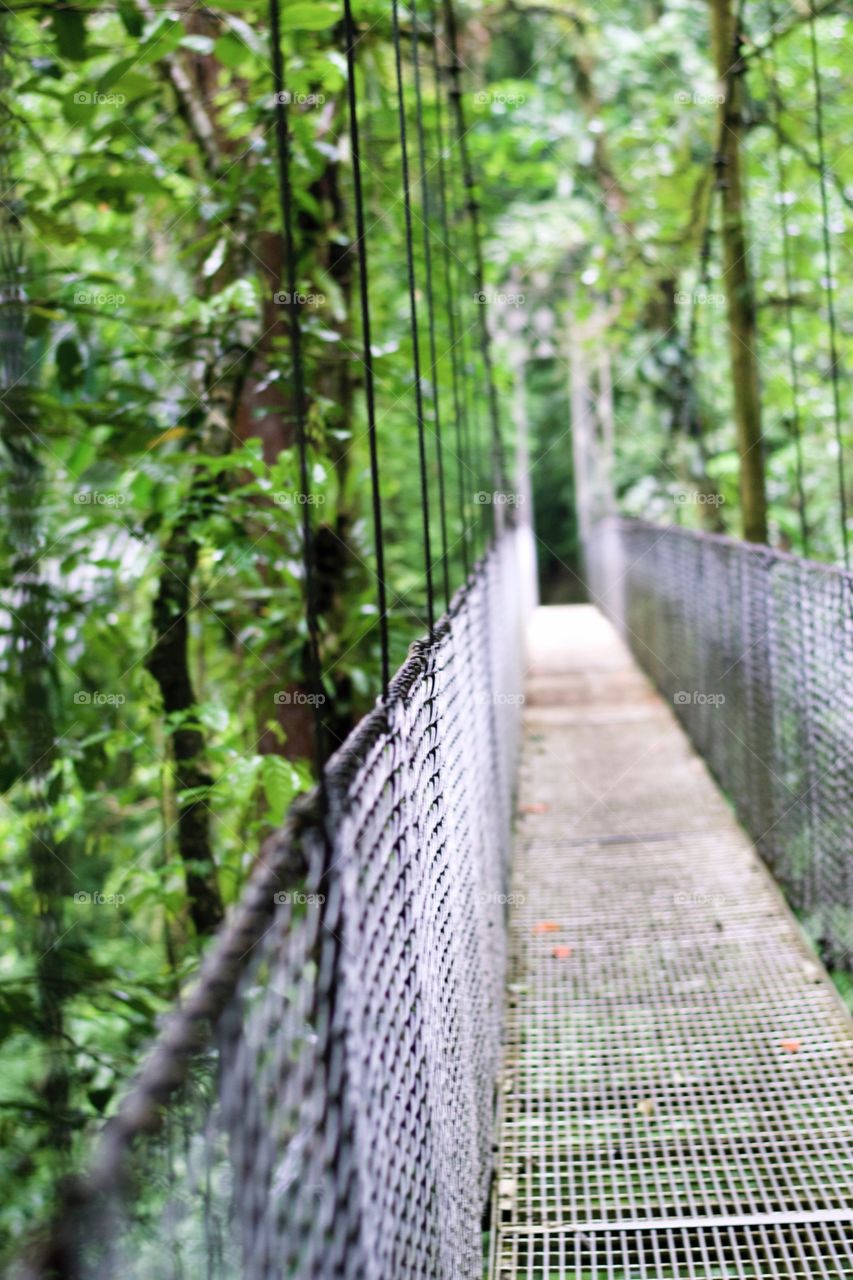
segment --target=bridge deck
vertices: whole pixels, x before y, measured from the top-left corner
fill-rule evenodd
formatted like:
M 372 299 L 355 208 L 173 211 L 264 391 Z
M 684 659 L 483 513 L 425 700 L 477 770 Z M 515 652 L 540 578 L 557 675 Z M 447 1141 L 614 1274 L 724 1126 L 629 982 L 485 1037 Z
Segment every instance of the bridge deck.
M 853 1026 L 729 808 L 666 706 L 652 690 L 609 625 L 590 607 L 540 609 L 533 621 L 510 916 L 511 949 L 492 1256 L 493 1280 L 663 1280 L 689 1278 L 853 1277 Z

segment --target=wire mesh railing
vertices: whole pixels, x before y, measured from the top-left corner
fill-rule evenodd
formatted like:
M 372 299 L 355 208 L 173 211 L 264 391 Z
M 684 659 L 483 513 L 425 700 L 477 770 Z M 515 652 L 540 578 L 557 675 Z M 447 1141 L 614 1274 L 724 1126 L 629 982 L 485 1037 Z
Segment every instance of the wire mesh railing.
M 587 553 L 587 574 L 593 598 L 618 625 L 641 665 L 673 704 L 675 712 L 735 806 L 738 815 L 830 966 L 853 967 L 853 578 L 850 572 L 721 536 L 612 517 L 598 524 Z
M 315 797 L 302 803 L 264 849 L 240 905 L 212 949 L 194 988 L 171 1016 L 119 1112 L 107 1125 L 91 1172 L 68 1188 L 59 1215 L 19 1269 L 25 1277 L 245 1280 L 376 1280 L 482 1276 L 481 1224 L 493 1166 L 493 1101 L 499 1058 L 511 793 L 520 721 L 525 600 L 532 602 L 528 529 L 508 531 L 476 569 L 429 640 L 414 646 L 383 701 L 359 726 L 326 768 L 326 818 Z

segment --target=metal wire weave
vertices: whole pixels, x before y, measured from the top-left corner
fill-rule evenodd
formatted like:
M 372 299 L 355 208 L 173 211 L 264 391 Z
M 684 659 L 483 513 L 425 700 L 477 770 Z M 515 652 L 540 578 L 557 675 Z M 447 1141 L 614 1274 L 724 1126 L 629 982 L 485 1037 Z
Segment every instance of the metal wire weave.
M 741 827 L 661 697 L 653 692 L 606 620 L 587 606 L 539 610 L 531 629 L 509 922 L 509 955 L 490 1280 L 849 1280 L 853 1271 L 853 1024 Z
M 529 530 L 506 533 L 457 595 L 431 641 L 415 645 L 382 703 L 365 719 L 327 768 L 328 815 L 320 821 L 316 799 L 302 805 L 265 849 L 239 908 L 205 964 L 198 984 L 169 1022 L 118 1116 L 108 1125 L 92 1175 L 70 1191 L 62 1220 L 23 1274 L 32 1276 L 278 1280 L 391 1280 L 482 1276 L 481 1220 L 491 1180 L 494 1094 L 498 1066 L 505 944 L 504 925 L 512 784 L 519 731 Z
M 853 955 L 853 784 L 853 573 L 720 536 L 613 518 L 599 524 L 588 552 L 587 571 L 594 599 L 618 625 L 641 665 L 673 704 L 690 737 L 733 802 L 737 813 L 831 967 L 850 968 Z

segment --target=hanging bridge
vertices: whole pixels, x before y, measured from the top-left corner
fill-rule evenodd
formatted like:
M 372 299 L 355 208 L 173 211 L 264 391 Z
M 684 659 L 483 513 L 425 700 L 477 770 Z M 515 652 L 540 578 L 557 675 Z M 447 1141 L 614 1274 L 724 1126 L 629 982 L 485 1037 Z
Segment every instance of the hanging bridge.
M 236 1280 L 755 1280 L 853 1277 L 853 1025 L 823 965 L 849 969 L 853 952 L 852 573 L 759 545 L 595 512 L 584 532 L 589 605 L 537 609 L 530 509 L 510 520 L 496 517 L 486 552 L 475 559 L 462 516 L 465 583 L 450 595 L 441 422 L 424 389 L 437 364 L 427 209 L 423 209 L 428 369 L 421 368 L 420 312 L 399 12 L 392 0 L 420 475 L 428 631 L 396 674 L 389 671 L 381 490 L 355 73 L 356 34 L 348 2 L 344 14 L 383 679 L 376 707 L 327 760 L 322 709 L 317 716 L 319 784 L 263 847 L 242 897 L 100 1139 L 88 1170 L 62 1190 L 61 1209 L 20 1270 L 29 1280 Z M 287 296 L 298 296 L 285 66 L 273 41 Z M 478 315 L 491 484 L 503 493 L 506 467 L 484 309 Z M 290 305 L 291 369 L 303 496 L 311 491 L 299 309 Z M 322 690 L 310 504 L 302 502 L 310 690 Z M 466 191 L 474 188 L 453 52 L 448 96 Z M 426 192 L 416 18 L 412 8 L 417 165 Z M 439 549 L 430 516 L 429 436 L 438 441 Z M 471 195 L 471 281 L 482 287 L 484 253 Z M 454 457 L 470 471 L 454 366 Z M 444 6 L 448 48 L 456 50 L 452 6 Z M 443 185 L 435 214 L 449 240 Z
M 853 575 L 714 536 L 613 520 L 600 527 L 589 560 L 597 605 L 533 610 L 530 529 L 507 529 L 391 683 L 387 695 L 325 768 L 324 792 L 301 804 L 281 833 L 265 845 L 243 899 L 104 1136 L 90 1176 L 73 1188 L 37 1275 L 85 1277 L 431 1277 L 481 1277 L 488 1243 L 492 1280 L 849 1277 L 853 1272 L 853 1025 L 766 867 L 840 964 L 853 944 L 853 876 L 849 854 L 851 685 L 844 664 L 853 616 Z M 734 813 L 690 741 L 701 748 L 734 801 Z

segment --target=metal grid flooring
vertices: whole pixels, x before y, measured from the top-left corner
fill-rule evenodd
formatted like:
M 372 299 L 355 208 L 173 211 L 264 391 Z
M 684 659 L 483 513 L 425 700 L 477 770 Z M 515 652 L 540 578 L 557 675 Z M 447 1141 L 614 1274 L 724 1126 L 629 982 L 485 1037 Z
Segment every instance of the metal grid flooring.
M 511 947 L 491 1269 L 493 1280 L 654 1280 L 853 1276 L 853 1025 L 729 808 L 664 703 L 651 689 L 608 624 L 590 607 L 539 610 L 534 620 L 509 921 Z

